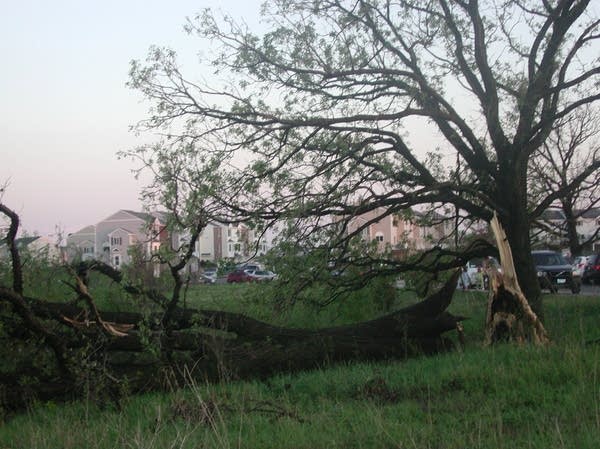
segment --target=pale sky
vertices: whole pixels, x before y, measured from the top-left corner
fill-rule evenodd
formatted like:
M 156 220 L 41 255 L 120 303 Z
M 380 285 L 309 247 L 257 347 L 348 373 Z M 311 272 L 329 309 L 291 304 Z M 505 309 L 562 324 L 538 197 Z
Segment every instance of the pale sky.
M 169 46 L 184 55 L 184 61 L 192 62 L 196 54 L 202 50 L 200 41 L 182 31 L 186 19 L 209 5 L 252 23 L 258 15 L 261 0 L 51 0 L 0 0 L 0 58 L 0 184 L 10 183 L 1 200 L 21 216 L 23 229 L 44 235 L 55 231 L 56 226 L 68 233 L 99 221 L 120 209 L 142 210 L 138 199 L 141 183 L 135 180 L 130 170 L 135 166 L 129 161 L 118 160 L 116 154 L 119 150 L 130 149 L 141 143 L 129 130 L 129 126 L 144 118 L 148 107 L 139 93 L 126 88 L 130 60 L 144 58 L 150 45 Z

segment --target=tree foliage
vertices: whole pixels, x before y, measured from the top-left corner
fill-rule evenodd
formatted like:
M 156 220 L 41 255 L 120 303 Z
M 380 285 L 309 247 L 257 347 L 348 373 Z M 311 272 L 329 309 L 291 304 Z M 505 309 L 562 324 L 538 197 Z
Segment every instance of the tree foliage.
M 531 163 L 558 124 L 599 99 L 598 12 L 589 0 L 470 0 L 270 0 L 261 10 L 266 31 L 259 34 L 229 16 L 220 17 L 208 10 L 189 20 L 187 30 L 209 43 L 215 77 L 209 81 L 181 72 L 174 50 L 153 47 L 145 62 L 132 62 L 130 84 L 154 103 L 150 116 L 139 124 L 140 129 L 161 130 L 166 137 L 153 147 L 133 152 L 151 167 L 161 166 L 154 154 L 181 164 L 177 179 L 191 191 L 206 194 L 222 218 L 233 220 L 288 220 L 295 236 L 309 240 L 315 230 L 328 230 L 325 243 L 341 248 L 364 228 L 349 233 L 341 224 L 368 211 L 381 210 L 380 217 L 424 205 L 450 205 L 473 219 L 489 220 L 495 210 L 507 233 L 521 285 L 534 306 L 539 309 L 539 289 L 530 253 L 529 230 L 531 222 L 561 196 L 557 191 L 546 191 L 531 209 L 528 176 Z M 569 181 L 566 190 L 576 189 L 578 182 L 596 172 L 600 161 L 595 157 L 580 175 Z M 209 181 L 218 177 L 218 188 Z

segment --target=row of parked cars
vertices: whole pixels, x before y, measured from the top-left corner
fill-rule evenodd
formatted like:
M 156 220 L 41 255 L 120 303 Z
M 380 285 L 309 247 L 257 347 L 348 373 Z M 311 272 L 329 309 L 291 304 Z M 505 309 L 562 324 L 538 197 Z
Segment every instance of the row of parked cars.
M 227 275 L 227 282 L 230 283 L 253 282 L 269 281 L 274 279 L 278 276 L 275 273 L 269 270 L 255 269 L 238 269 L 231 272 Z
M 550 251 L 533 251 L 532 253 L 536 267 L 538 278 L 543 289 L 547 288 L 553 292 L 560 288 L 568 288 L 574 293 L 578 293 L 581 289 L 581 283 L 600 283 L 600 255 L 583 256 L 577 257 L 571 264 L 560 252 Z
M 268 281 L 276 278 L 277 274 L 269 270 L 264 270 L 260 265 L 243 265 L 228 273 L 226 277 L 226 282 L 231 283 L 253 282 Z M 218 277 L 216 268 L 205 268 L 201 276 L 201 282 L 210 284 L 216 283 Z
M 581 277 L 582 282 L 586 284 L 591 283 L 600 284 L 600 254 L 593 254 L 595 255 L 580 256 L 575 259 L 573 263 L 573 268 L 574 272 L 578 272 Z
M 548 289 L 553 292 L 559 289 L 569 289 L 574 293 L 580 293 L 582 283 L 587 284 L 591 283 L 600 284 L 600 254 L 576 257 L 571 263 L 560 252 L 545 250 L 532 252 L 538 278 L 542 289 Z M 475 259 L 468 262 L 465 266 L 457 286 L 464 288 L 473 288 L 486 289 L 486 268 L 491 267 L 500 268 L 496 259 L 491 257 L 484 259 Z

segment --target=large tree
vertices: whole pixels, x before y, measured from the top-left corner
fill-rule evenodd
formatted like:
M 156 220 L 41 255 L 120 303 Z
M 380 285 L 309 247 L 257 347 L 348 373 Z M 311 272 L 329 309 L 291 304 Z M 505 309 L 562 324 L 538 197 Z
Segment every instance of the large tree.
M 150 148 L 140 149 L 138 155 L 149 165 L 156 166 L 155 154 L 185 162 L 176 174 L 182 185 L 209 196 L 230 219 L 295 219 L 297 234 L 332 224 L 325 217 L 351 217 L 377 209 L 381 216 L 400 213 L 418 205 L 447 204 L 475 219 L 489 220 L 495 210 L 507 234 L 521 287 L 536 310 L 541 310 L 540 291 L 530 253 L 529 226 L 559 195 L 547 191 L 534 209 L 529 206 L 528 173 L 532 156 L 544 145 L 555 124 L 600 99 L 599 14 L 589 0 L 267 0 L 262 11 L 266 31 L 258 36 L 243 23 L 206 11 L 188 22 L 188 31 L 207 40 L 216 76 L 208 81 L 194 80 L 177 66 L 175 51 L 153 47 L 146 62 L 133 62 L 130 84 L 155 103 L 149 118 L 140 124 L 141 128 L 164 130 L 165 139 Z M 344 244 L 343 229 L 338 219 L 326 241 Z M 221 179 L 219 191 L 204 188 L 204 179 Z M 460 172 L 453 165 L 458 156 Z

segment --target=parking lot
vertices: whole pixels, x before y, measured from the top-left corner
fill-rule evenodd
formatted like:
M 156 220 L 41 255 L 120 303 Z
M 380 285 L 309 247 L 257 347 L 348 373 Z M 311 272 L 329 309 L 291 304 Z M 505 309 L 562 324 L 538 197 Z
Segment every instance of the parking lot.
M 580 295 L 589 296 L 600 296 L 600 285 L 589 285 L 583 284 L 581 290 Z

